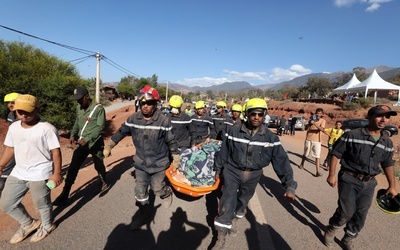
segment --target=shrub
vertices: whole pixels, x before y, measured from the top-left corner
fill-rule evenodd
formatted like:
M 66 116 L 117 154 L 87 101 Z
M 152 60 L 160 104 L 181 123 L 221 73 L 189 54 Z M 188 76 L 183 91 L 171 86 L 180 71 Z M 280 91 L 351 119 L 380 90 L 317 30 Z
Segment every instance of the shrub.
M 361 105 L 359 103 L 355 102 L 345 101 L 343 104 L 343 110 L 356 110 L 361 108 Z

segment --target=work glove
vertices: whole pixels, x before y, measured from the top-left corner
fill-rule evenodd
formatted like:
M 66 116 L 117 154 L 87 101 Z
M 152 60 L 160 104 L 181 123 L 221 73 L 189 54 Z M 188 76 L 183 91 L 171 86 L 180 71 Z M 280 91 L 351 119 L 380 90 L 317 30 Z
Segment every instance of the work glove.
M 111 155 L 111 151 L 113 147 L 114 148 L 116 144 L 114 141 L 110 140 L 106 146 L 104 147 L 103 154 L 105 158 Z
M 173 166 L 173 170 L 174 170 L 178 169 L 180 162 L 180 155 L 178 154 L 172 154 L 172 156 L 173 160 L 171 165 Z

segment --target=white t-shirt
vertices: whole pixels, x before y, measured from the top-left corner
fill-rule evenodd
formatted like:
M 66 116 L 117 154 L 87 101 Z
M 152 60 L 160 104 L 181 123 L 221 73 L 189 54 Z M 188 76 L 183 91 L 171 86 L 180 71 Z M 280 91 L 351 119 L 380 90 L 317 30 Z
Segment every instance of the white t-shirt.
M 267 113 L 264 120 L 264 123 L 269 124 L 270 119 L 271 119 L 269 115 Z
M 49 123 L 44 121 L 41 121 L 32 127 L 28 128 L 23 128 L 21 125 L 21 121 L 17 121 L 10 125 L 9 129 L 4 142 L 4 145 L 14 148 L 14 152 L 16 164 L 10 175 L 22 180 L 33 181 L 39 181 L 48 179 L 53 174 L 53 163 L 51 149 L 60 148 L 59 136 L 55 127 Z

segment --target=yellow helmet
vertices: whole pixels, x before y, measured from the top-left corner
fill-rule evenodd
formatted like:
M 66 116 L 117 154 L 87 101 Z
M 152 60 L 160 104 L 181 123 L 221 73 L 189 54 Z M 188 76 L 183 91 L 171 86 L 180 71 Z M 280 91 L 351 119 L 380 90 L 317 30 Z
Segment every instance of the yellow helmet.
M 6 95 L 5 94 L 4 101 L 5 102 L 14 102 L 16 98 L 21 94 L 17 93 L 13 92 L 15 93 L 10 93 Z
M 234 104 L 231 109 L 233 111 L 242 112 L 242 106 L 238 104 Z
M 245 103 L 242 108 L 242 112 L 245 112 L 246 110 L 246 104 L 248 103 Z
M 195 109 L 199 109 L 207 107 L 206 106 L 206 105 L 204 101 L 197 101 L 195 105 Z
M 183 99 L 179 96 L 178 95 L 174 95 L 170 97 L 169 104 L 170 106 L 175 108 L 179 108 L 181 107 L 183 103 Z
M 267 110 L 267 104 L 265 100 L 258 98 L 253 98 L 248 101 L 247 101 L 245 110 L 247 111 L 253 109 L 263 109 Z
M 218 101 L 220 102 L 217 102 L 216 106 L 218 107 L 219 106 L 225 108 L 226 108 L 226 103 L 222 101 Z

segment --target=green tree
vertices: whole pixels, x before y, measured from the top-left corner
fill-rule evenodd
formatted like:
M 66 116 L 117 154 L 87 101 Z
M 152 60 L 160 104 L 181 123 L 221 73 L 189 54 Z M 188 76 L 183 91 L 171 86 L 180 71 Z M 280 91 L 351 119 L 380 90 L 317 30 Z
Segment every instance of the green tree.
M 211 99 L 215 99 L 215 96 L 213 91 L 211 90 L 207 90 L 206 93 L 208 98 Z
M 307 82 L 307 90 L 311 93 L 315 93 L 319 96 L 322 96 L 328 94 L 332 89 L 332 83 L 326 78 L 309 78 Z
M 120 82 L 117 87 L 117 90 L 120 96 L 125 97 L 123 98 L 130 96 L 130 95 L 134 96 L 136 95 L 135 88 L 135 82 L 137 79 L 136 77 L 132 76 L 129 76 L 121 78 Z
M 17 92 L 23 94 L 31 94 L 37 97 L 41 105 L 41 117 L 60 129 L 71 128 L 74 121 L 76 102 L 71 99 L 74 87 L 87 84 L 87 81 L 81 78 L 73 65 L 48 54 L 41 50 L 20 42 L 5 42 L 0 39 L 0 97 L 11 92 Z M 2 114 L 6 113 L 6 108 L 3 104 L 0 109 Z

